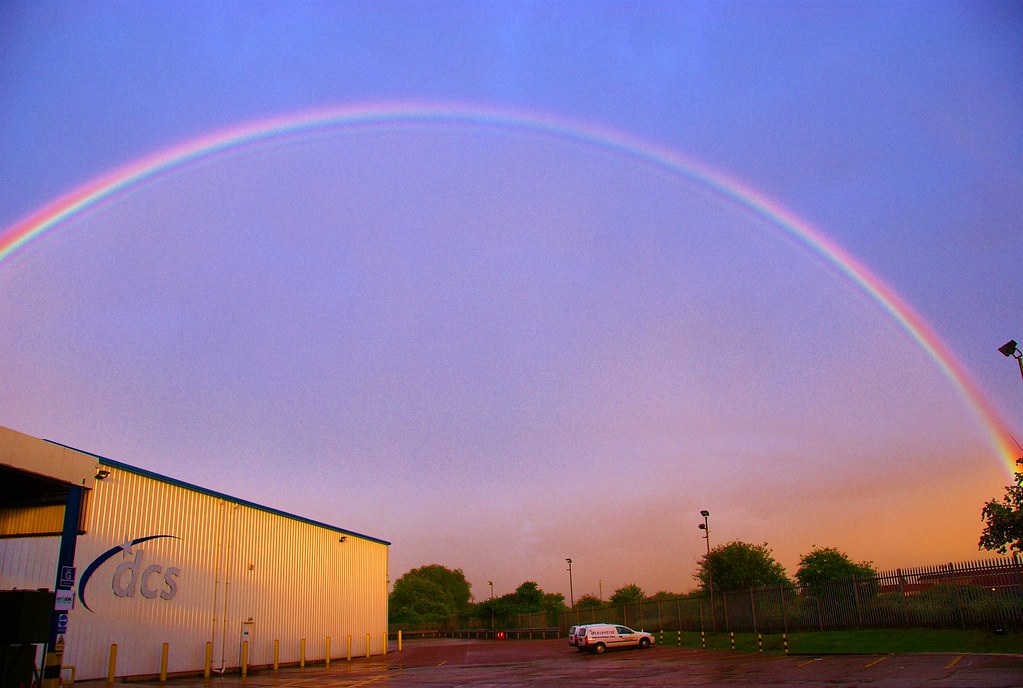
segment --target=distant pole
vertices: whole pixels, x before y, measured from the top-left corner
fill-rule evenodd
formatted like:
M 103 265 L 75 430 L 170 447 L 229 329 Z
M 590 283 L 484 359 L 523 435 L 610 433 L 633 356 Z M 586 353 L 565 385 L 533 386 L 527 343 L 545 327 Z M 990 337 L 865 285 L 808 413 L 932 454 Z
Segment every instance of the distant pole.
M 1015 340 L 1011 340 L 998 349 L 1005 357 L 1014 357 L 1018 362 L 1022 378 L 1023 376 L 1023 352 L 1020 351 Z
M 493 605 L 491 605 L 491 631 L 495 631 L 495 614 Z M 494 596 L 493 581 L 488 579 L 488 583 L 490 587 L 490 599 L 493 600 Z
M 568 565 L 568 569 L 570 582 L 570 608 L 574 608 L 574 593 L 572 575 L 572 558 L 565 558 Z

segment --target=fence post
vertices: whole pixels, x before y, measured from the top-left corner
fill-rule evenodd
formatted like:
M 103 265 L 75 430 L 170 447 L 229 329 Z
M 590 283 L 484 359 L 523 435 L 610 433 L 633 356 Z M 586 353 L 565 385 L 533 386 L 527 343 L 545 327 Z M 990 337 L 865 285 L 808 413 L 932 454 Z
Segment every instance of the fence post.
M 779 589 L 781 605 L 782 616 L 783 622 L 783 632 L 787 634 L 788 627 L 787 624 L 787 610 L 785 602 L 785 591 L 783 583 L 779 583 Z
M 861 607 L 859 593 L 859 585 L 857 575 L 854 573 L 852 577 L 854 602 L 857 618 L 857 628 L 861 628 L 863 624 Z
M 954 564 L 949 562 L 948 567 L 950 582 L 951 587 L 952 585 L 956 609 L 962 628 L 966 628 L 965 612 L 962 603 L 958 585 L 954 573 Z
M 725 631 L 731 631 L 728 610 L 727 596 L 727 592 L 722 591 L 722 596 L 724 616 Z
M 908 606 L 908 600 L 906 599 L 905 586 L 905 581 L 901 569 L 897 569 L 897 573 L 899 584 L 899 588 L 904 614 L 905 626 L 910 627 L 910 616 Z
M 750 607 L 752 624 L 752 628 L 753 632 L 757 632 L 757 617 L 756 610 L 755 595 L 754 588 L 751 587 L 749 590 L 750 598 Z

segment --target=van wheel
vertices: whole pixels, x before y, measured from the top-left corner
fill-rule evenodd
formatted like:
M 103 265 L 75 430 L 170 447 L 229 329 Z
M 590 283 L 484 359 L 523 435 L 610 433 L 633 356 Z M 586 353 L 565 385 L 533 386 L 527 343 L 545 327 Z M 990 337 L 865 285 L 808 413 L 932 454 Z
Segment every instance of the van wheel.
M 599 643 L 594 646 L 593 652 L 597 654 L 603 654 L 606 649 L 606 645 L 603 643 Z
M 640 639 L 639 646 L 641 649 L 645 649 L 649 648 L 651 644 L 649 639 L 644 637 Z

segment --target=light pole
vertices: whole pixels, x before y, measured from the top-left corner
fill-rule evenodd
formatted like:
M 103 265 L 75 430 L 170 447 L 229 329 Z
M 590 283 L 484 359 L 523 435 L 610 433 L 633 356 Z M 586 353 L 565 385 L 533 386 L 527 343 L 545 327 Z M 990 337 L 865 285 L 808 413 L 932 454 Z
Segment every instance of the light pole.
M 714 588 L 712 572 L 710 565 L 709 518 L 709 510 L 701 510 L 700 514 L 705 521 L 698 526 L 700 530 L 704 531 L 703 537 L 706 541 L 706 547 L 707 553 L 705 566 L 709 585 L 710 598 L 711 604 L 712 629 L 716 631 L 716 616 L 714 608 Z
M 490 605 L 491 613 L 491 632 L 495 631 L 495 616 L 494 605 Z M 490 587 L 490 599 L 493 600 L 494 599 L 493 584 L 493 580 L 488 580 L 488 584 Z
M 998 349 L 1005 357 L 1014 357 L 1017 361 L 1020 367 L 1021 377 L 1023 377 L 1023 352 L 1020 351 L 1015 340 L 1011 340 Z
M 703 509 L 700 513 L 704 519 L 704 523 L 699 525 L 699 529 L 704 531 L 704 535 L 702 536 L 706 541 L 707 555 L 709 556 L 710 552 L 709 533 L 709 511 Z
M 570 581 L 570 608 L 574 608 L 574 594 L 572 576 L 572 558 L 565 558 L 568 565 L 568 569 Z

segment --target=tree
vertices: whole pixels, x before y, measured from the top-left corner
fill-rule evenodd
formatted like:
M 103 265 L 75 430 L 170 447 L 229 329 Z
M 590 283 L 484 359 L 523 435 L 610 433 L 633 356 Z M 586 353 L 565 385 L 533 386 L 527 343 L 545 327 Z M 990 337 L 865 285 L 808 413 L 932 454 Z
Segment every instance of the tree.
M 996 551 L 1004 555 L 1010 550 L 1023 553 L 1023 472 L 1017 471 L 1015 475 L 1015 485 L 1006 486 L 1004 501 L 994 499 L 987 502 L 980 513 L 986 524 L 979 541 L 979 548 Z M 1023 470 L 1023 456 L 1015 461 Z
M 634 603 L 644 601 L 645 595 L 641 588 L 633 583 L 620 588 L 613 593 L 608 601 L 613 605 L 621 605 Z
M 606 605 L 603 600 L 591 594 L 586 594 L 576 600 L 574 609 L 589 609 L 602 607 Z
M 539 587 L 537 583 L 533 581 L 526 581 L 517 587 L 513 595 L 517 613 L 525 613 L 542 611 L 545 593 Z
M 772 557 L 772 550 L 765 544 L 755 545 L 739 541 L 735 541 L 724 545 L 718 546 L 702 557 L 697 572 L 694 576 L 702 585 L 703 590 L 709 590 L 712 582 L 715 590 L 726 591 L 750 588 L 788 582 L 783 566 Z
M 820 547 L 814 546 L 811 551 L 800 558 L 800 565 L 794 577 L 801 586 L 812 586 L 852 579 L 854 576 L 859 577 L 871 578 L 876 577 L 877 573 L 871 562 L 854 563 L 845 553 L 834 547 Z
M 553 594 L 545 594 L 535 581 L 525 581 L 512 593 L 476 604 L 473 610 L 473 616 L 485 619 L 490 619 L 496 623 L 506 623 L 512 620 L 515 615 L 524 614 L 546 613 L 549 618 L 556 618 L 566 607 L 563 595 L 559 593 Z
M 466 614 L 469 608 L 471 588 L 461 569 L 452 570 L 440 565 L 434 564 L 409 571 L 396 581 L 389 598 L 389 623 L 418 623 L 447 620 L 452 617 Z

